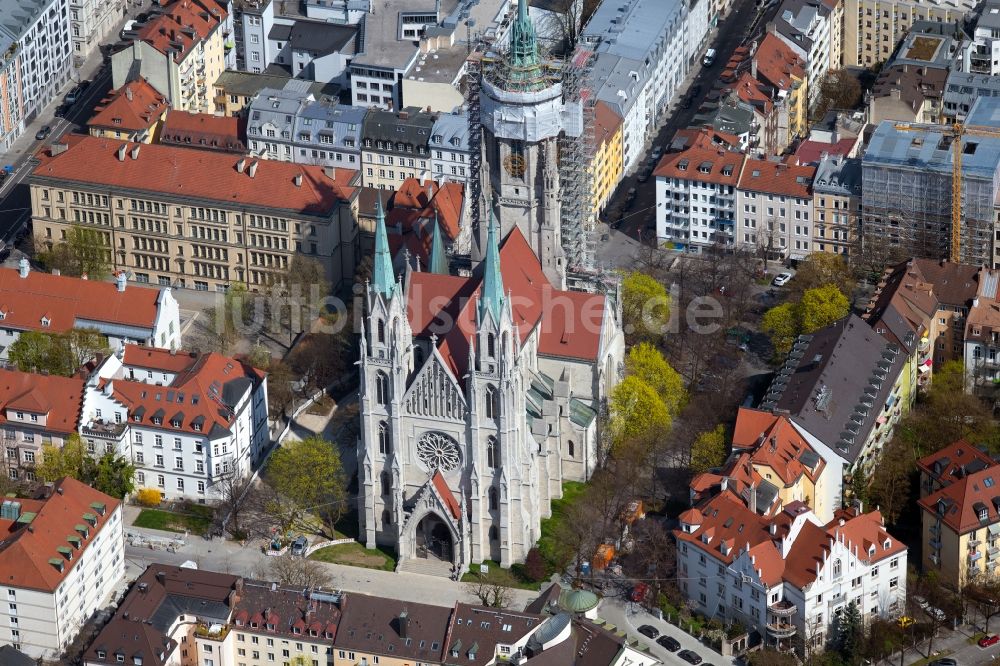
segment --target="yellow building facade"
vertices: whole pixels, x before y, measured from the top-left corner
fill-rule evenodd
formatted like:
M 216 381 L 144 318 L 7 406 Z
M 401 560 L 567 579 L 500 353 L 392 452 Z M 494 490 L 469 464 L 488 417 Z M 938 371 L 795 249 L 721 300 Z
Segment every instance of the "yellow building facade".
M 603 210 L 624 174 L 624 151 L 622 131 L 623 121 L 604 101 L 596 101 L 594 115 L 595 126 L 594 135 L 595 151 L 591 166 L 592 189 L 593 193 L 592 204 L 595 213 Z

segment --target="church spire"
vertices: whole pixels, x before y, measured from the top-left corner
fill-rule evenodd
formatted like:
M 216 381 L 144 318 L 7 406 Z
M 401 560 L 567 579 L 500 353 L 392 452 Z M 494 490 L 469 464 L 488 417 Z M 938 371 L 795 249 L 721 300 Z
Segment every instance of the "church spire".
M 395 286 L 395 281 L 385 225 L 385 216 L 380 192 L 378 197 L 376 211 L 375 248 L 375 253 L 372 280 L 375 290 L 387 297 L 391 296 Z
M 448 274 L 448 263 L 446 255 L 439 222 L 437 212 L 435 213 L 432 242 L 428 266 L 429 272 L 439 274 Z
M 504 293 L 501 274 L 495 215 L 491 215 L 488 231 L 487 246 L 485 256 L 483 277 L 479 303 L 479 320 L 483 321 L 487 312 L 491 314 L 495 322 L 500 323 L 500 314 L 504 301 Z
M 509 48 L 504 61 L 506 71 L 501 85 L 506 90 L 517 92 L 533 92 L 546 88 L 549 84 L 540 54 L 534 25 L 528 14 L 528 0 L 518 0 L 518 14 L 511 28 Z

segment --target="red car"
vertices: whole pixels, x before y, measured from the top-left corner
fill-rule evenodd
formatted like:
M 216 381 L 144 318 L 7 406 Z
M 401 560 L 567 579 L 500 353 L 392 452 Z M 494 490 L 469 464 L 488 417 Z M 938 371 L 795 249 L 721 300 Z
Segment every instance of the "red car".
M 632 591 L 630 597 L 633 602 L 640 603 L 644 601 L 649 593 L 649 586 L 645 583 L 638 583 Z
M 989 635 L 982 638 L 978 641 L 978 645 L 982 648 L 986 648 L 995 645 L 1000 642 L 1000 635 Z

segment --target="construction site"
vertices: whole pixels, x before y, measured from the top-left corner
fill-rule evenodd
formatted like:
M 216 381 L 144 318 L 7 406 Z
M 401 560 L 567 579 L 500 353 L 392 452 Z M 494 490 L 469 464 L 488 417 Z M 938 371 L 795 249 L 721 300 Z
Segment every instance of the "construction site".
M 1000 99 L 980 98 L 973 107 L 964 126 L 948 125 L 910 124 L 883 122 L 876 129 L 863 160 L 862 204 L 863 214 L 861 234 L 863 251 L 868 254 L 885 254 L 887 259 L 909 256 L 943 259 L 974 265 L 997 267 L 998 259 L 993 230 L 997 199 L 1000 188 Z

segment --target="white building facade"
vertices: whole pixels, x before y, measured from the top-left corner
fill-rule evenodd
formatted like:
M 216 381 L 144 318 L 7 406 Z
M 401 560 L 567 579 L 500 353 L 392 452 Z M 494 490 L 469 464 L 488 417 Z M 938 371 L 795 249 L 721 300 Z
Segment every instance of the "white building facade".
M 0 0 L 0 44 L 10 44 L 9 51 L 19 68 L 20 96 L 19 130 L 13 134 L 19 134 L 60 92 L 62 88 L 70 79 L 73 61 L 73 47 L 70 35 L 70 9 L 68 0 Z

